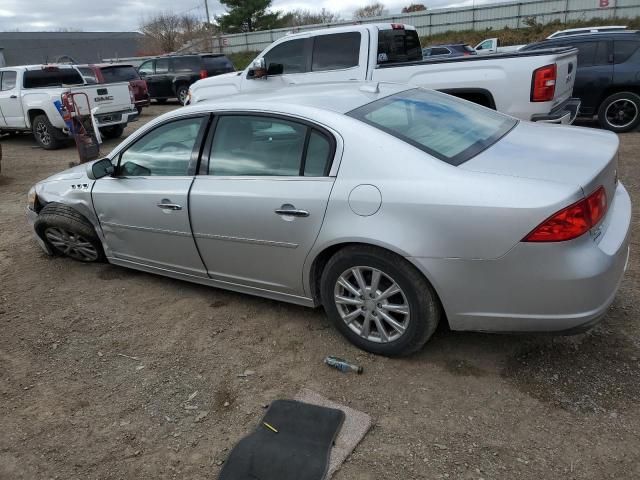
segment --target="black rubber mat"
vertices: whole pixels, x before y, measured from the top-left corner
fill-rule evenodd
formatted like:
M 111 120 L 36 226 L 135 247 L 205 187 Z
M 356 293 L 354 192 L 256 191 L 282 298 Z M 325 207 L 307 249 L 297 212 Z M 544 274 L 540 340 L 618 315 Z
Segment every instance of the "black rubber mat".
M 323 480 L 328 470 L 330 450 L 344 420 L 344 413 L 340 410 L 327 408 L 291 400 L 278 400 L 273 402 L 255 431 L 240 441 L 232 450 L 219 476 L 219 480 Z

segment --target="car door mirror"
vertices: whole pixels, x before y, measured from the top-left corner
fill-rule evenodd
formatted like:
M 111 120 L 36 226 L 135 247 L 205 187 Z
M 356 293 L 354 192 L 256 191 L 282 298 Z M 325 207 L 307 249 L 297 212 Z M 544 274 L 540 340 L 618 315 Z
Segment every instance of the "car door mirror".
M 105 159 L 98 160 L 88 165 L 87 166 L 87 177 L 92 180 L 96 180 L 112 174 L 114 173 L 115 169 L 109 158 L 103 158 Z

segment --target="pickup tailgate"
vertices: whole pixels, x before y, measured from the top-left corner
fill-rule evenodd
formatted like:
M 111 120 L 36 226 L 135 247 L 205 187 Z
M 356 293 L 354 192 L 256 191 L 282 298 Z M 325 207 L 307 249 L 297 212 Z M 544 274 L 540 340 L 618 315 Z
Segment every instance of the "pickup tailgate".
M 129 82 L 121 82 L 119 83 L 80 86 L 71 88 L 70 91 L 75 94 L 82 93 L 86 93 L 90 108 L 98 108 L 97 114 L 128 111 L 134 109 L 130 91 Z M 80 96 L 75 96 L 76 101 L 80 108 L 80 114 L 88 114 L 87 101 Z
M 557 72 L 555 93 L 553 101 L 554 105 L 559 105 L 572 97 L 573 88 L 575 80 L 575 76 L 577 69 L 577 50 L 573 49 L 569 51 L 556 54 L 556 64 Z

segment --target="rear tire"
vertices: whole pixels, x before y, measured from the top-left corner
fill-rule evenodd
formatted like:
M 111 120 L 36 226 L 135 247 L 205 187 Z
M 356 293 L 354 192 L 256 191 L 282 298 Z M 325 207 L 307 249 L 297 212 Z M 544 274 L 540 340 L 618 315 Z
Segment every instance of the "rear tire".
M 632 92 L 622 92 L 611 95 L 605 99 L 599 108 L 598 113 L 598 120 L 602 128 L 618 133 L 630 132 L 640 125 L 640 96 Z
M 91 263 L 104 261 L 105 257 L 101 242 L 90 222 L 75 210 L 67 206 L 57 203 L 50 203 L 41 210 L 35 225 L 36 233 L 48 244 L 52 251 L 59 255 L 63 255 L 85 263 Z
M 33 135 L 37 143 L 45 150 L 53 150 L 58 149 L 64 146 L 64 141 L 59 138 L 63 135 L 60 130 L 53 126 L 46 115 L 38 115 L 33 119 L 32 128 Z
M 180 85 L 176 90 L 176 95 L 178 99 L 178 101 L 181 105 L 185 105 L 187 100 L 188 96 L 189 87 L 186 85 Z
M 121 125 L 112 126 L 100 128 L 100 135 L 106 139 L 113 139 L 120 138 L 124 132 L 125 126 Z
M 424 276 L 411 264 L 403 258 L 388 251 L 373 246 L 354 246 L 342 249 L 329 260 L 321 276 L 321 297 L 326 313 L 343 335 L 358 347 L 372 353 L 388 356 L 403 356 L 420 350 L 436 330 L 441 314 L 440 305 L 434 290 Z M 398 292 L 389 295 L 396 287 Z

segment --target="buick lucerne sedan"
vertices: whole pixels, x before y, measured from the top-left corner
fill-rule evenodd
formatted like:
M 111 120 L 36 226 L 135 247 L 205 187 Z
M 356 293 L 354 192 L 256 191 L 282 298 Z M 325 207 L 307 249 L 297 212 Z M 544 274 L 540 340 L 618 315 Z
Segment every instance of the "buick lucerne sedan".
M 155 119 L 127 138 L 105 159 L 72 168 L 38 183 L 29 193 L 28 217 L 40 246 L 50 254 L 62 254 L 83 262 L 101 261 L 207 285 L 313 307 L 322 305 L 340 332 L 362 349 L 384 355 L 404 355 L 422 348 L 442 320 L 453 329 L 497 332 L 582 331 L 599 320 L 613 301 L 628 260 L 631 200 L 617 177 L 618 140 L 616 134 L 584 128 L 527 123 L 448 95 L 401 85 L 353 82 L 289 87 L 275 92 L 245 94 L 178 109 Z

